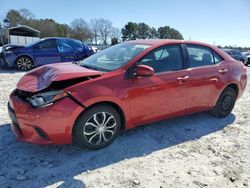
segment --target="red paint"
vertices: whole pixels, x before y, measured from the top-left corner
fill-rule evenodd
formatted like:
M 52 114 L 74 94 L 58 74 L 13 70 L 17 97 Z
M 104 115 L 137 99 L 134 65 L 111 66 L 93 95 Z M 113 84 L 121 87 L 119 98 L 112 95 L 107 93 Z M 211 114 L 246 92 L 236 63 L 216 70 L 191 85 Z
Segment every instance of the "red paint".
M 46 65 L 39 68 L 37 68 L 29 72 L 23 77 L 20 80 L 17 84 L 18 89 L 30 92 L 36 92 L 46 88 L 54 81 L 58 81 L 67 80 L 75 78 L 92 76 L 101 74 L 100 72 L 87 69 L 71 63 L 60 63 L 56 64 Z
M 233 83 L 237 85 L 239 89 L 238 98 L 242 95 L 247 83 L 246 69 L 242 64 L 234 60 L 228 55 L 217 48 L 213 46 L 202 43 L 196 42 L 172 40 L 141 40 L 132 42 L 152 45 L 121 68 L 111 72 L 106 73 L 90 70 L 71 64 L 62 64 L 50 65 L 38 68 L 26 74 L 18 83 L 17 88 L 25 91 L 34 92 L 41 90 L 47 87 L 54 81 L 58 81 L 82 77 L 97 75 L 101 76 L 74 85 L 64 89 L 69 92 L 81 103 L 87 108 L 97 103 L 104 102 L 109 102 L 115 104 L 120 107 L 125 117 L 125 128 L 128 129 L 143 124 L 161 120 L 168 118 L 205 110 L 213 108 L 220 94 L 224 88 Z M 43 108 L 35 109 L 29 104 L 24 102 L 12 93 L 10 97 L 10 103 L 16 114 L 22 133 L 18 138 L 24 141 L 41 144 L 67 144 L 72 142 L 72 131 L 75 120 L 84 109 L 67 97 L 59 101 L 54 104 Z M 221 63 L 209 66 L 189 68 L 182 70 L 157 74 L 150 76 L 142 76 L 132 79 L 126 79 L 125 74 L 127 70 L 146 54 L 154 49 L 163 45 L 174 44 L 179 44 L 182 43 L 200 44 L 209 47 L 222 56 L 225 60 Z M 153 70 L 145 66 L 141 66 L 137 71 L 141 74 L 147 75 L 151 74 Z M 40 137 L 34 129 L 37 127 L 44 131 L 49 139 L 46 140 Z

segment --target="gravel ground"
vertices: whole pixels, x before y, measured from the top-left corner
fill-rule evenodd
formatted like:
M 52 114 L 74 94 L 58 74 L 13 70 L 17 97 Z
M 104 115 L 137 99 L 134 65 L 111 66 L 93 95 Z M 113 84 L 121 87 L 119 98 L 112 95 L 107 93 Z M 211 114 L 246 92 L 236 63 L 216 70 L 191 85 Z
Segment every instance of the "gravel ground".
M 242 98 L 237 102 L 233 112 L 227 117 L 223 119 L 217 119 L 206 113 L 200 113 L 155 123 L 148 126 L 143 126 L 121 134 L 119 138 L 109 147 L 99 150 L 94 151 L 69 145 L 65 146 L 41 146 L 18 142 L 12 133 L 10 127 L 10 121 L 7 114 L 6 104 L 10 93 L 15 86 L 17 81 L 24 73 L 12 70 L 0 70 L 0 187 L 116 187 L 212 187 L 250 187 L 250 81 Z M 250 74 L 250 66 L 247 73 Z

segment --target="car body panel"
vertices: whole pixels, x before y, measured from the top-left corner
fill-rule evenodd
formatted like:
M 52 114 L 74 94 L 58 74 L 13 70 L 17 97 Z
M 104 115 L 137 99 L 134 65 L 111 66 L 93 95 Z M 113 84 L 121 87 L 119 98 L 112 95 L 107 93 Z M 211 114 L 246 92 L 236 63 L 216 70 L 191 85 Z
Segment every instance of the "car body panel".
M 39 67 L 29 72 L 23 77 L 21 78 L 17 84 L 17 88 L 24 91 L 31 92 L 37 92 L 49 87 L 52 82 L 58 82 L 64 80 L 68 80 L 76 78 L 93 76 L 96 75 L 101 75 L 102 73 L 98 71 L 95 71 L 81 67 L 71 63 L 63 63 L 59 64 L 47 65 L 40 67 Z
M 66 144 L 72 142 L 72 125 L 75 121 L 75 117 L 76 117 L 81 113 L 82 109 L 81 107 L 71 100 L 67 98 L 58 102 L 56 106 L 49 106 L 45 108 L 39 109 L 40 108 L 35 109 L 29 104 L 23 101 L 12 93 L 11 96 L 12 100 L 11 101 L 11 107 L 15 112 L 17 120 L 18 125 L 15 125 L 15 122 L 12 122 L 12 128 L 19 140 L 20 140 L 32 143 L 47 144 L 53 143 L 56 144 Z M 49 139 L 44 139 L 40 137 L 36 130 L 36 128 L 43 130 L 48 138 Z M 19 126 L 20 131 L 17 130 L 17 126 Z M 59 110 L 63 107 L 63 111 Z M 49 116 L 46 114 L 50 114 Z
M 228 70 L 228 65 L 224 60 L 223 62 L 211 66 L 207 66 L 191 68 L 189 70 L 190 74 L 189 95 L 187 105 L 187 109 L 194 111 L 198 111 L 201 109 L 208 109 L 214 106 L 217 100 L 218 92 L 218 90 L 221 90 L 227 82 L 227 81 L 229 77 L 229 73 L 228 72 L 224 73 L 219 73 L 221 69 L 222 70 Z
M 142 124 L 158 118 L 166 116 L 166 114 L 171 115 L 171 114 L 184 112 L 186 108 L 187 94 L 188 80 L 184 82 L 176 80 L 179 77 L 186 76 L 189 74 L 187 70 L 181 70 L 173 72 L 166 73 L 156 74 L 150 77 L 141 77 L 134 79 L 128 80 L 129 84 L 128 96 L 130 104 L 132 123 L 136 125 Z M 155 100 L 159 98 L 161 100 Z
M 85 110 L 97 104 L 103 103 L 112 105 L 119 109 L 123 116 L 124 120 L 124 129 L 129 129 L 140 125 L 195 112 L 207 110 L 213 108 L 220 94 L 225 88 L 231 84 L 235 84 L 239 89 L 237 97 L 241 96 L 246 86 L 247 79 L 245 67 L 236 61 L 230 56 L 212 45 L 197 42 L 172 40 L 138 40 L 130 43 L 149 44 L 152 46 L 143 51 L 124 65 L 118 69 L 110 72 L 103 72 L 90 70 L 70 63 L 47 65 L 36 69 L 26 74 L 19 82 L 17 86 L 17 90 L 22 90 L 31 93 L 36 93 L 49 87 L 51 83 L 63 81 L 80 77 L 95 77 L 75 83 L 64 88 L 64 90 L 70 93 L 72 97 L 66 97 L 51 105 L 40 108 L 34 108 L 28 103 L 21 100 L 19 96 L 13 92 L 10 97 L 10 105 L 15 113 L 12 118 L 16 116 L 19 125 L 22 129 L 27 130 L 26 136 L 21 139 L 29 142 L 47 144 L 51 143 L 62 144 L 72 143 L 72 132 L 74 124 L 80 114 L 85 112 Z M 222 62 L 213 65 L 193 68 L 189 68 L 187 58 L 184 54 L 184 68 L 181 70 L 156 73 L 152 76 L 138 77 L 126 77 L 129 70 L 135 66 L 140 59 L 153 50 L 162 46 L 171 44 L 191 44 L 203 45 L 213 50 L 223 58 Z M 41 137 L 33 127 L 39 128 L 48 136 L 49 140 L 40 141 Z M 183 80 L 179 77 L 187 77 Z M 223 72 L 219 70 L 228 70 Z

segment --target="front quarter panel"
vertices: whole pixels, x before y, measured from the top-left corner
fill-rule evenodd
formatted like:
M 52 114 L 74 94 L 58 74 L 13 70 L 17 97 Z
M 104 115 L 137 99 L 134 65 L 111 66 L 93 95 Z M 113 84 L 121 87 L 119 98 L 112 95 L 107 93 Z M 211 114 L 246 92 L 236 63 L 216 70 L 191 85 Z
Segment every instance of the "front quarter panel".
M 14 64 L 17 58 L 22 56 L 26 56 L 30 57 L 35 65 L 36 65 L 35 60 L 33 56 L 33 49 L 31 48 L 24 48 L 20 49 L 17 49 L 19 50 L 15 51 L 16 58 L 14 62 Z
M 129 106 L 127 100 L 128 100 L 127 91 L 128 85 L 127 87 L 127 82 L 124 80 L 123 75 L 123 71 L 117 71 L 120 73 L 107 73 L 107 74 L 97 78 L 77 84 L 66 89 L 68 91 L 72 94 L 72 96 L 87 108 L 95 104 L 103 102 L 108 102 L 113 103 L 120 107 L 120 108 L 123 112 L 126 120 L 126 126 L 130 126 L 130 119 Z

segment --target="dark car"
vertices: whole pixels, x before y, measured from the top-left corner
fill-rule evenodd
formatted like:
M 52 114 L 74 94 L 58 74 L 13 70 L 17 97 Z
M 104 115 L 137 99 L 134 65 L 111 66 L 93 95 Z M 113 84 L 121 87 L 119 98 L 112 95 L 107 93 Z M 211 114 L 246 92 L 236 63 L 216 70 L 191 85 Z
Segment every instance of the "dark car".
M 250 65 L 250 51 L 243 53 L 247 58 L 248 60 L 247 65 Z
M 247 57 L 238 50 L 232 49 L 223 49 L 225 52 L 235 59 L 242 62 L 243 64 L 247 66 L 248 65 L 248 61 Z
M 11 45 L 9 44 L 4 46 L 0 55 L 0 62 L 3 66 L 12 67 L 16 67 L 21 70 L 29 70 L 35 67 L 47 64 L 63 62 L 67 62 L 78 61 L 83 59 L 93 54 L 94 52 L 90 46 L 75 39 L 63 38 L 53 37 L 55 38 L 46 38 L 38 40 L 29 44 L 25 46 Z

